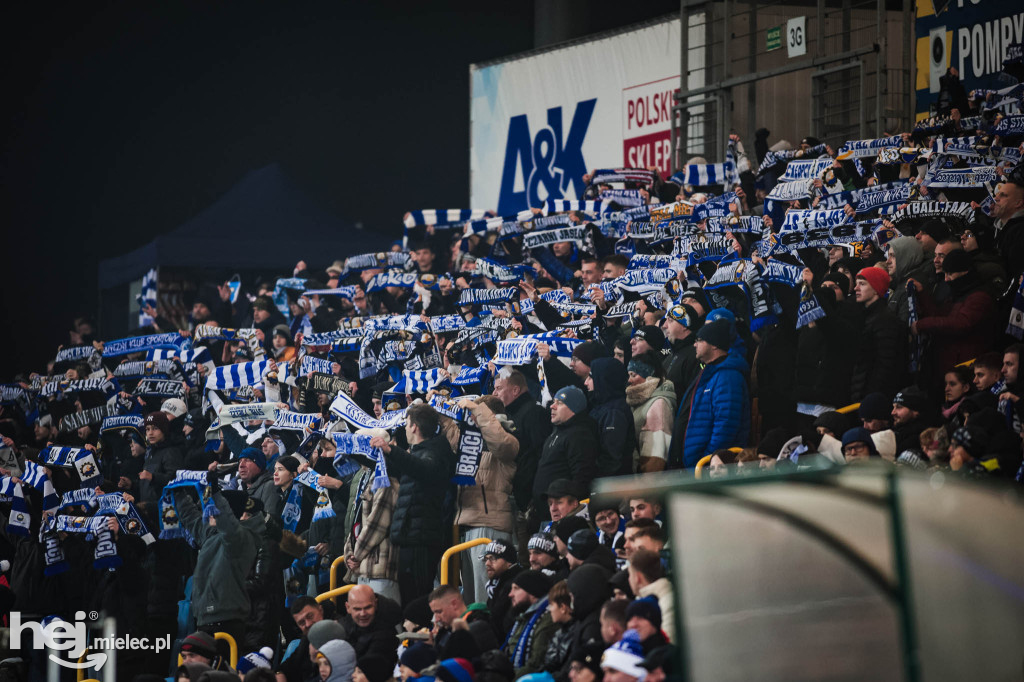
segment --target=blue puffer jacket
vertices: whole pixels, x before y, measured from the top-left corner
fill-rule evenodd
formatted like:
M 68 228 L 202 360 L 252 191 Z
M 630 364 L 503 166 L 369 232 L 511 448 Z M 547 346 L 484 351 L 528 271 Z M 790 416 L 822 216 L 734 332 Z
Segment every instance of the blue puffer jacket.
M 694 394 L 684 441 L 684 467 L 694 467 L 702 457 L 719 449 L 746 445 L 749 439 L 750 425 L 750 404 L 747 380 L 749 367 L 741 354 L 734 347 L 721 362 L 706 366 L 690 389 Z M 686 421 L 688 415 L 679 415 L 679 419 Z M 688 397 L 684 397 L 683 404 L 687 403 Z

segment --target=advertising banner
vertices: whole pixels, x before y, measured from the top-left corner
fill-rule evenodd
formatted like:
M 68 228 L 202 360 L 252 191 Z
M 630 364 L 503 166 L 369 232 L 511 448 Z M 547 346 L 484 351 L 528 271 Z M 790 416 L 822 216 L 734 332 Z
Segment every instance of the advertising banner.
M 585 187 L 581 176 L 597 168 L 657 166 L 666 176 L 670 168 L 670 119 L 674 93 L 679 87 L 680 51 L 680 21 L 675 19 L 587 42 L 524 56 L 489 65 L 471 67 L 471 173 L 470 206 L 495 209 L 504 216 L 532 207 L 541 208 L 548 199 L 580 199 Z

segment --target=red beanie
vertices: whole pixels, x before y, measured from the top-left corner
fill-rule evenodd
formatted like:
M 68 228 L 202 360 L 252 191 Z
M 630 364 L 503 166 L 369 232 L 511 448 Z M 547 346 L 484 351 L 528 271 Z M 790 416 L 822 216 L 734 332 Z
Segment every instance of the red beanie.
M 864 279 L 874 290 L 878 296 L 884 297 L 889 288 L 890 280 L 889 274 L 883 269 L 876 266 L 860 269 L 856 276 L 857 279 Z

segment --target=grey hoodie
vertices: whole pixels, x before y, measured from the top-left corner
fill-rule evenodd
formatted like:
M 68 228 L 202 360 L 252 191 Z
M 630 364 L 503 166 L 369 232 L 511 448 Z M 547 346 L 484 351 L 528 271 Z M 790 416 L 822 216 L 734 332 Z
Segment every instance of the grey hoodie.
M 899 237 L 889 242 L 887 247 L 895 260 L 894 272 L 891 272 L 891 286 L 892 292 L 888 300 L 888 308 L 906 324 L 909 314 L 906 286 L 907 280 L 911 277 L 922 284 L 925 289 L 930 289 L 934 281 L 934 265 L 926 259 L 923 249 L 914 237 Z
M 326 657 L 331 666 L 331 671 L 325 682 L 350 682 L 356 666 L 356 655 L 352 645 L 343 640 L 330 640 L 319 649 L 319 653 Z

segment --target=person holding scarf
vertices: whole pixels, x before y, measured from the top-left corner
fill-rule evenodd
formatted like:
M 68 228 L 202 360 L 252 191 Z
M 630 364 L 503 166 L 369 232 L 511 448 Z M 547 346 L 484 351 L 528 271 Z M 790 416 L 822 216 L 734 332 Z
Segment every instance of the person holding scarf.
M 505 413 L 505 409 L 500 399 L 491 395 L 485 395 L 475 400 L 467 398 L 460 399 L 457 405 L 471 416 L 484 440 L 474 484 L 459 486 L 456 522 L 459 526 L 461 542 L 484 537 L 513 544 L 513 517 L 512 482 L 515 475 L 519 445 L 514 426 Z M 462 561 L 463 583 L 467 601 L 485 602 L 487 577 L 482 568 L 486 545 L 472 549 L 472 560 Z
M 437 564 L 446 541 L 445 505 L 451 486 L 450 481 L 455 471 L 456 457 L 442 431 L 437 412 L 427 404 L 416 404 L 408 408 L 406 414 L 405 435 L 410 447 L 408 451 L 378 436 L 371 441 L 371 447 L 379 448 L 384 454 L 388 469 L 399 477 L 399 494 L 391 528 L 390 540 L 399 548 L 399 585 L 403 604 L 407 604 L 417 597 L 427 593 L 432 589 Z

